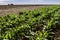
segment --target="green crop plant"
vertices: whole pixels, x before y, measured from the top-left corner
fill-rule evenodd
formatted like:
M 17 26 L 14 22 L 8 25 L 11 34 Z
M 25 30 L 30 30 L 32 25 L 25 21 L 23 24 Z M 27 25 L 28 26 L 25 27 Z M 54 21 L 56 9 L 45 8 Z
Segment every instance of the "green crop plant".
M 50 40 L 48 39 L 53 40 L 54 40 L 54 31 L 52 31 L 55 27 L 56 29 L 56 23 L 59 23 L 60 19 L 60 14 L 59 10 L 60 12 L 60 7 L 58 6 L 49 6 L 40 8 L 36 9 L 27 11 L 29 10 L 25 11 L 18 12 L 20 13 L 18 15 L 14 14 L 12 14 L 0 17 L 0 40 Z

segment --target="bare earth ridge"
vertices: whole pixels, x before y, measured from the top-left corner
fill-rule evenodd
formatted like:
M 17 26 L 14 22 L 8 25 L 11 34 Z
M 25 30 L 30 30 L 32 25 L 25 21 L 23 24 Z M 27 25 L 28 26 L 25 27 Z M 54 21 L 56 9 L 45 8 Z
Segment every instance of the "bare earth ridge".
M 10 14 L 14 13 L 15 14 L 16 14 L 21 11 L 24 10 L 29 10 L 39 8 L 43 7 L 44 6 L 34 5 L 35 6 L 31 5 L 0 5 L 0 16 Z

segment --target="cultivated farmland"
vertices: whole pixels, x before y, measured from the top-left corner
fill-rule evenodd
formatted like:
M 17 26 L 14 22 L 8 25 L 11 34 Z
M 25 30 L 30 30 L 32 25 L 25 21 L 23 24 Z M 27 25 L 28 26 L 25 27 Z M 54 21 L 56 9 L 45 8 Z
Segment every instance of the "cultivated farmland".
M 29 6 L 29 7 L 28 6 L 27 7 L 25 6 L 25 7 L 21 7 L 21 8 L 20 7 L 16 7 L 16 6 L 10 6 L 10 7 L 9 6 L 5 6 L 6 8 L 3 7 L 1 6 L 0 8 L 0 13 L 1 15 L 0 15 L 1 17 L 0 17 L 0 40 L 58 40 L 59 39 L 58 37 L 60 37 L 58 36 L 60 32 L 59 32 L 59 30 L 57 30 L 60 26 L 59 25 L 60 25 L 60 6 Z M 2 8 L 1 7 L 2 7 Z M 22 10 L 23 9 L 23 10 Z M 17 15 L 16 15 L 17 14 Z M 3 16 L 2 16 L 3 15 Z M 58 31 L 58 32 L 57 32 Z

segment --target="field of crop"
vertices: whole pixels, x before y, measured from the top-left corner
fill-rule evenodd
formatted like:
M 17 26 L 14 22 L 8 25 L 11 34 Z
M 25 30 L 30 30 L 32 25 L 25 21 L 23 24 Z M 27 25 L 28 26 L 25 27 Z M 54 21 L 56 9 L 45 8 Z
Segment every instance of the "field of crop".
M 0 16 L 6 15 L 9 14 L 17 14 L 21 11 L 24 10 L 22 11 L 32 10 L 43 7 L 51 6 L 53 5 L 0 5 Z
M 54 33 L 56 33 L 55 29 L 60 25 L 60 6 L 50 6 L 46 7 L 43 7 L 32 10 L 21 11 L 17 14 L 19 15 L 13 14 L 8 15 L 4 16 L 1 16 L 0 19 L 0 40 L 57 40 L 55 36 L 56 34 Z

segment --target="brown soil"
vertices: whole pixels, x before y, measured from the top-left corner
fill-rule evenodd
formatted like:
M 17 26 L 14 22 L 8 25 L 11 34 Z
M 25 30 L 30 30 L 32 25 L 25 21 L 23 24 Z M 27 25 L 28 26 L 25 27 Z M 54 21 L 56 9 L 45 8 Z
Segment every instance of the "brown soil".
M 45 6 L 33 5 L 35 6 L 31 5 L 24 5 L 26 6 L 22 5 L 0 5 L 0 16 L 10 14 L 17 14 L 21 11 L 24 10 L 22 11 L 26 10 L 30 10 L 43 7 Z
M 59 23 L 54 31 L 55 33 L 55 39 L 53 40 L 60 40 L 60 23 Z

